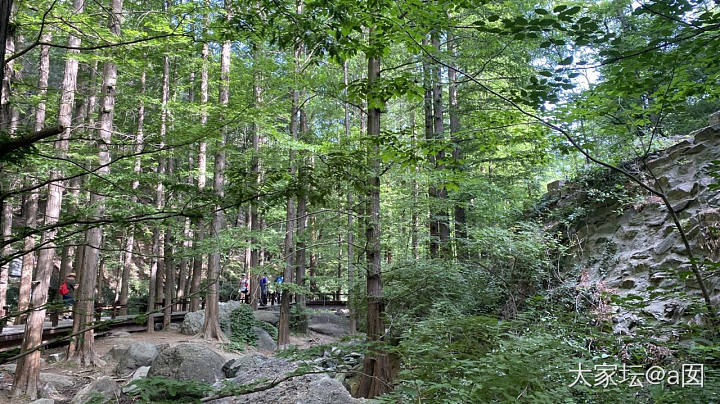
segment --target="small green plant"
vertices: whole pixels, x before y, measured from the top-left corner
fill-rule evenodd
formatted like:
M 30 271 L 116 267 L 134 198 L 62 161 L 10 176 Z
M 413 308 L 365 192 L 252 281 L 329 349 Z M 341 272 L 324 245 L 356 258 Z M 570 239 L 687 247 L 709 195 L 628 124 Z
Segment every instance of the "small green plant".
M 198 402 L 209 392 L 214 389 L 208 384 L 192 381 L 182 381 L 161 377 L 152 377 L 136 380 L 130 384 L 136 387 L 128 394 L 138 398 L 143 402 L 167 403 L 174 402 Z

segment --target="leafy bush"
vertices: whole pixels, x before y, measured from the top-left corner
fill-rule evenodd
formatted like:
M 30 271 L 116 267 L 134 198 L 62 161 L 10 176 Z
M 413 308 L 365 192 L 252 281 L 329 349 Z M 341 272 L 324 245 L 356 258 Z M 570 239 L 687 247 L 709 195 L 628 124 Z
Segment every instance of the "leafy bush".
M 230 312 L 230 325 L 231 333 L 230 342 L 225 348 L 236 351 L 243 351 L 245 343 L 253 346 L 257 344 L 257 334 L 253 331 L 253 327 L 259 327 L 263 329 L 275 340 L 278 335 L 278 331 L 276 327 L 268 322 L 257 320 L 254 317 L 253 311 L 250 305 L 244 304 Z
M 256 324 L 251 305 L 242 304 L 237 308 L 230 312 L 230 317 L 231 341 L 236 343 L 243 344 L 255 345 L 257 341 L 257 336 L 252 329 Z

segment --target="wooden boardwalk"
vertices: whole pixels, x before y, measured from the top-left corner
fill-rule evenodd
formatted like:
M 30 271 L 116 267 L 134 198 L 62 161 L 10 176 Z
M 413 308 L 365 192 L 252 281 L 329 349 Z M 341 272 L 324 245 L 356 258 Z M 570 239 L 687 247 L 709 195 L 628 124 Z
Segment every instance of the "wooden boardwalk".
M 140 324 L 135 320 L 137 316 L 133 315 L 127 316 L 118 316 L 114 319 L 107 317 L 102 317 L 101 321 L 108 323 L 95 330 L 95 336 L 102 336 L 113 331 L 125 331 L 129 332 L 138 331 L 142 331 L 146 329 L 146 323 Z M 49 320 L 45 322 L 43 328 L 43 344 L 48 345 L 53 343 L 71 333 L 73 324 L 73 320 L 60 320 L 57 326 L 53 326 Z M 10 325 L 4 327 L 0 336 L 0 351 L 6 351 L 20 346 L 25 330 L 25 325 Z M 182 322 L 187 311 L 178 311 L 171 314 L 171 321 L 175 323 Z M 151 315 L 155 323 L 162 323 L 163 313 L 156 313 Z

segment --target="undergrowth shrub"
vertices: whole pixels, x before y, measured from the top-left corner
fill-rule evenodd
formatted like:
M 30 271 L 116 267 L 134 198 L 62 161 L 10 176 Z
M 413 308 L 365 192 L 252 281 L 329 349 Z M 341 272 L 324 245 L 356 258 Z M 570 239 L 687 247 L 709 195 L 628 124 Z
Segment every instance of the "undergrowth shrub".
M 252 307 L 246 304 L 243 304 L 231 311 L 230 316 L 231 342 L 239 344 L 244 344 L 255 345 L 257 341 L 257 336 L 252 328 L 255 324 L 255 320 Z
M 156 376 L 158 377 L 144 378 L 133 381 L 131 385 L 136 387 L 127 393 L 142 402 L 165 403 L 188 402 L 197 402 L 213 389 L 211 385 L 194 381 L 180 381 L 164 377 Z
M 278 333 L 277 327 L 267 322 L 255 319 L 251 305 L 243 304 L 230 312 L 230 328 L 231 332 L 230 341 L 225 348 L 236 351 L 243 351 L 246 344 L 254 346 L 257 344 L 257 334 L 253 331 L 253 327 L 259 327 L 266 331 L 273 339 L 277 339 Z
M 720 350 L 717 338 L 708 333 L 693 335 L 690 341 L 667 341 L 643 335 L 627 336 L 614 335 L 585 314 L 566 310 L 564 306 L 554 306 L 546 299 L 536 295 L 513 320 L 498 321 L 488 316 L 433 317 L 418 323 L 403 333 L 397 351 L 402 363 L 394 391 L 380 398 L 382 402 L 393 403 L 426 402 L 459 403 L 494 403 L 517 402 L 540 403 L 707 403 L 720 401 L 720 377 L 713 371 L 720 363 Z M 685 363 L 701 363 L 705 365 L 705 387 L 644 383 L 642 387 L 631 387 L 628 382 L 606 386 L 569 386 L 578 374 L 570 371 L 580 366 L 586 370 L 605 363 L 612 365 L 637 365 L 642 373 L 655 364 L 667 370 L 680 370 Z M 589 383 L 595 384 L 594 372 L 585 375 Z M 622 378 L 616 373 L 615 382 Z

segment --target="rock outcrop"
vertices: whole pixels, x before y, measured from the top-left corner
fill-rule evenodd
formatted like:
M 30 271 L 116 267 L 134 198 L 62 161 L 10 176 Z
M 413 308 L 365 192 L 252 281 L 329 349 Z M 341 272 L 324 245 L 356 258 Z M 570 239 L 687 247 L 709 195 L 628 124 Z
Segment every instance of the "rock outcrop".
M 588 212 L 585 220 L 570 230 L 568 234 L 572 247 L 565 267 L 579 269 L 579 279 L 573 279 L 578 288 L 593 286 L 600 292 L 606 292 L 632 299 L 644 306 L 639 312 L 661 321 L 696 321 L 685 314 L 686 308 L 701 295 L 679 234 L 661 198 L 639 191 L 640 198 L 630 206 L 615 205 L 602 207 Z M 717 262 L 720 254 L 720 191 L 717 187 L 717 174 L 720 170 L 717 163 L 720 158 L 720 124 L 715 124 L 690 134 L 690 138 L 649 156 L 645 164 L 637 160 L 624 166 L 655 188 L 663 190 L 679 217 L 694 255 L 698 258 Z M 583 206 L 582 191 L 569 184 L 549 184 L 547 197 L 552 200 L 551 209 L 569 205 Z M 618 307 L 613 307 L 612 312 L 616 333 L 631 333 L 634 325 L 641 323 L 642 319 Z M 717 278 L 705 277 L 705 283 L 717 308 L 720 303 L 720 285 Z M 689 297 L 670 293 L 674 290 L 687 293 Z M 626 186 L 637 187 L 627 181 Z
M 212 401 L 215 404 L 256 403 L 263 404 L 284 403 L 323 404 L 327 403 L 348 404 L 365 402 L 352 397 L 340 381 L 332 378 L 326 374 L 308 374 L 289 379 L 265 391 L 234 397 L 230 397 Z M 275 380 L 297 369 L 297 364 L 282 358 L 276 358 L 255 354 L 236 359 L 226 364 L 225 368 L 228 373 L 235 376 L 229 380 L 234 384 L 243 385 L 264 380 L 269 381 Z

